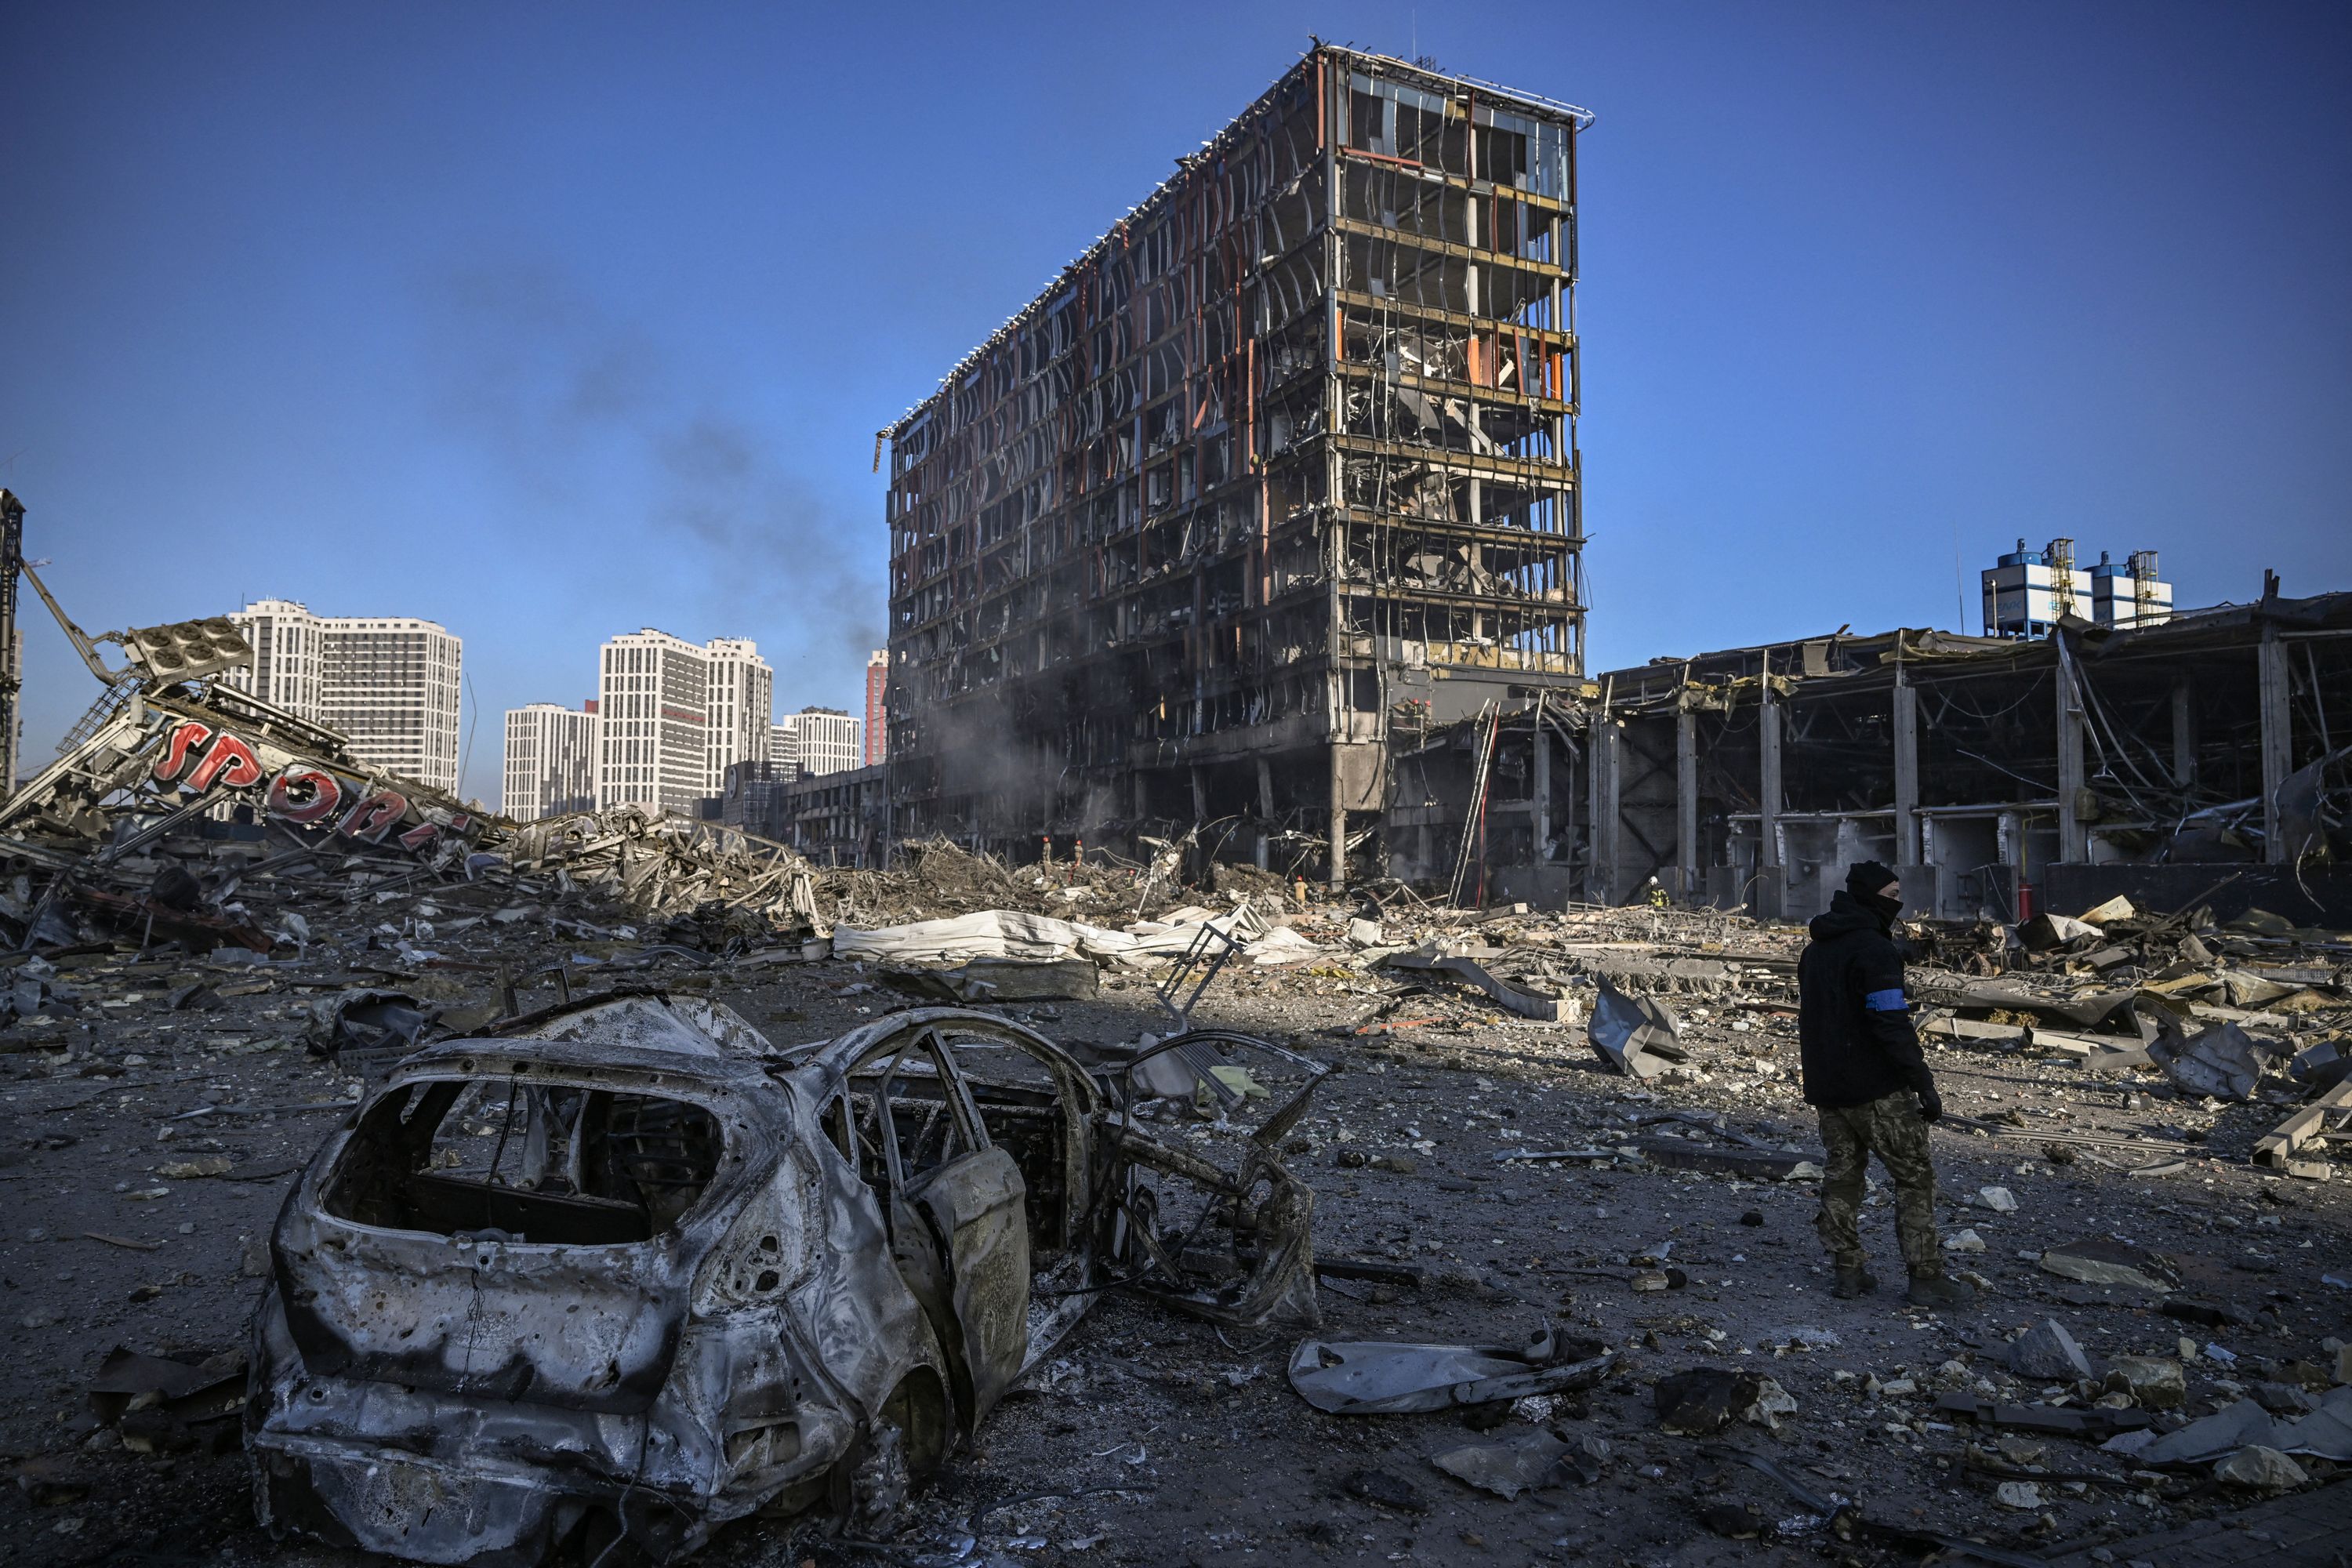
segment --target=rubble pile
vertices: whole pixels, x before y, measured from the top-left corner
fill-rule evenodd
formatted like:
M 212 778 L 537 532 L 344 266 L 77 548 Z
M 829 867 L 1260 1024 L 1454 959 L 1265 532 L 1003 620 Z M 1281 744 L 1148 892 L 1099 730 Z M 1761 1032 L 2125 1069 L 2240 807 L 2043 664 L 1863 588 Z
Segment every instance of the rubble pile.
M 1435 908 L 1389 884 L 1331 896 L 1221 866 L 1182 880 L 1186 852 L 1019 867 L 934 843 L 887 872 L 828 868 L 721 826 L 626 809 L 517 826 L 358 774 L 320 737 L 189 789 L 168 758 L 175 725 L 257 734 L 253 720 L 176 699 L 82 767 L 138 786 L 93 796 L 89 778 L 0 824 L 11 866 L 0 900 L 0 1183 L 21 1202 L 0 1246 L 1 1310 L 21 1341 L 1 1429 L 27 1527 L 51 1556 L 261 1546 L 251 1519 L 231 1380 L 268 1257 L 262 1242 L 296 1169 L 404 1056 L 609 992 L 722 1001 L 780 1044 L 827 1038 L 947 997 L 1104 1060 L 1184 1026 L 1250 1031 L 1337 1070 L 1269 1146 L 1312 1185 L 1317 1330 L 1244 1331 L 1109 1300 L 1009 1394 L 978 1441 L 901 1510 L 893 1552 L 1053 1563 L 1286 1560 L 1361 1550 L 1434 1559 L 1507 1548 L 1533 1560 L 1664 1562 L 1695 1534 L 1886 1563 L 1968 1542 L 2014 1560 L 2131 1541 L 2327 1486 L 2352 1466 L 2352 1240 L 2341 1168 L 2352 1078 L 2352 940 L 2272 917 L 2101 910 L 1916 931 L 1914 1001 L 1949 1110 L 1935 1136 L 1945 1249 L 1985 1304 L 1944 1316 L 1829 1297 L 1811 1221 L 1822 1149 L 1797 1081 L 1795 968 L 1804 932 L 1703 910 Z M 1147 1123 L 1171 1148 L 1265 1101 L 1251 1072 L 1202 1067 Z M 311 799 L 271 785 L 310 765 L 338 780 L 339 812 L 295 821 Z M 708 1560 L 752 1562 L 768 1548 L 751 1523 L 715 1537 Z M 1864 1239 L 1890 1259 L 1886 1203 L 1873 1195 Z M 820 1564 L 868 1559 L 813 1539 Z

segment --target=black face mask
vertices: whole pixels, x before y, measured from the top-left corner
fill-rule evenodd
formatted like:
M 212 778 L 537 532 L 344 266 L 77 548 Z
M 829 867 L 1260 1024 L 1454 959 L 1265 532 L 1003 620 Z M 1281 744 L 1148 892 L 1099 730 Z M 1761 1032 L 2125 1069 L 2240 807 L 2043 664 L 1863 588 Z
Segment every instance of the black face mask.
M 1848 890 L 1860 905 L 1877 918 L 1883 926 L 1890 927 L 1899 918 L 1902 908 L 1902 900 L 1879 894 Z

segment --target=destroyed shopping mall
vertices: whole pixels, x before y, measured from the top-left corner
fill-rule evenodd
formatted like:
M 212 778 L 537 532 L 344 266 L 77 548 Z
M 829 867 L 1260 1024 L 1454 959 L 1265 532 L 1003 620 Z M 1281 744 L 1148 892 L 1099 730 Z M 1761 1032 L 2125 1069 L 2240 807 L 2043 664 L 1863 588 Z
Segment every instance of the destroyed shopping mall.
M 16 578 L 32 583 L 97 683 L 85 716 L 0 801 L 0 1162 L 8 1540 L 30 1562 L 1197 1565 L 1374 1561 L 1615 1565 L 2336 1563 L 2352 1534 L 2352 594 L 2125 612 L 2059 591 L 2023 632 L 1852 631 L 1586 670 L 1574 315 L 1577 108 L 1321 44 L 889 429 L 888 755 L 824 785 L 824 863 L 735 823 L 631 805 L 513 822 L 359 761 L 349 740 L 223 679 L 255 653 L 222 618 L 88 636 L 22 560 L 23 510 L 0 491 L 0 647 L 14 647 Z M 1973 1305 L 1837 1297 L 1815 1226 L 1826 1150 L 1798 1079 L 1798 954 L 1850 866 L 1893 867 L 1909 912 L 1908 1003 L 1938 1088 L 1932 1244 Z M 1891 1268 L 1895 1197 L 1871 1187 L 1862 1239 Z

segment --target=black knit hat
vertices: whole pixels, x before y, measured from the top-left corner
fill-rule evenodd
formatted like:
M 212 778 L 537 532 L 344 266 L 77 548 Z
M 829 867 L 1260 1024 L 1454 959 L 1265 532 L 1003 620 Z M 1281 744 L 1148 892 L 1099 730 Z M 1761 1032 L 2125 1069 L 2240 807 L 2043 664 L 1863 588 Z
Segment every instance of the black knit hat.
M 1884 864 L 1874 860 L 1854 864 L 1848 870 L 1845 885 L 1848 890 L 1858 896 L 1877 896 L 1885 887 L 1900 881 L 1896 872 Z

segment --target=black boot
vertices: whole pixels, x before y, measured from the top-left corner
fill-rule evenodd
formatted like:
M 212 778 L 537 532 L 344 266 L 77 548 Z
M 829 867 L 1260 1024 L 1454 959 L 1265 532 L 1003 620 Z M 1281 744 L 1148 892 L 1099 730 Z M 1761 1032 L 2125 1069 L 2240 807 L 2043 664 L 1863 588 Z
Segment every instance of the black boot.
M 1907 1299 L 1909 1304 L 1917 1307 L 1941 1309 L 1964 1309 L 1975 1304 L 1976 1293 L 1973 1288 L 1965 1282 L 1952 1279 L 1937 1271 L 1934 1273 L 1914 1273 L 1910 1279 Z
M 1853 1300 L 1876 1289 L 1877 1281 L 1864 1266 L 1841 1266 L 1836 1267 L 1836 1278 L 1830 1293 L 1838 1300 Z

